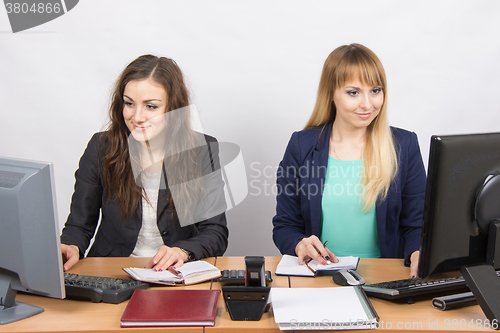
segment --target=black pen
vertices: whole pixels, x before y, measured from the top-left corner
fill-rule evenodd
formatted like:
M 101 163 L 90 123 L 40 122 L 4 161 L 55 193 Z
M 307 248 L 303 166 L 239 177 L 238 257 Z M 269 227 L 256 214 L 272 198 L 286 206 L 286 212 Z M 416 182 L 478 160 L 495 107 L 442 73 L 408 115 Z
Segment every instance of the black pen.
M 325 259 L 326 264 L 331 264 L 331 261 L 328 255 L 325 257 L 323 257 L 323 256 L 316 246 L 313 245 L 313 246 L 316 250 L 319 257 L 321 257 L 324 261 Z M 328 241 L 324 241 L 326 242 L 322 245 L 325 247 L 328 243 Z
M 325 258 L 327 260 L 327 264 L 331 264 L 332 263 L 330 258 L 327 254 Z M 328 240 L 326 240 L 323 245 L 324 248 L 326 249 L 328 242 Z

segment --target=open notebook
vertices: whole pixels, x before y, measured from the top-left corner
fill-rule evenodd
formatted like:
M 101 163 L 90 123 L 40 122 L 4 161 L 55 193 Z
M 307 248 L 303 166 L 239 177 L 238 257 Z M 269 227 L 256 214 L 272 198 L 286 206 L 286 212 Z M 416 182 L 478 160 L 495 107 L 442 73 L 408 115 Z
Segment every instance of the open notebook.
M 204 261 L 194 261 L 185 263 L 179 268 L 177 270 L 179 274 L 175 274 L 169 271 L 156 272 L 152 269 L 138 268 L 123 268 L 123 270 L 136 280 L 153 283 L 168 285 L 174 285 L 181 284 L 188 285 L 202 282 L 220 277 L 221 273 L 218 268 Z
M 307 276 L 315 277 L 318 271 L 333 271 L 343 269 L 350 269 L 355 270 L 357 267 L 359 261 L 359 257 L 354 257 L 350 256 L 344 257 L 336 257 L 340 261 L 337 263 L 333 263 L 324 265 L 314 260 L 312 260 L 306 264 L 300 265 L 298 261 L 298 257 L 294 256 L 287 255 L 283 255 L 281 260 L 276 269 L 275 275 Z

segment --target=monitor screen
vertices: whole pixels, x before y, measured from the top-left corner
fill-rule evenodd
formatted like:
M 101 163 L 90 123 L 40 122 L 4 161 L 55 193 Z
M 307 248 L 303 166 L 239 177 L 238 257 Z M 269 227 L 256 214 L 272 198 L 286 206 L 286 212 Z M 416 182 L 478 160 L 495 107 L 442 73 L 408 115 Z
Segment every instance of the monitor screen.
M 56 207 L 52 164 L 46 163 L 20 160 L 0 157 L 0 292 L 0 297 L 2 301 L 0 308 L 0 323 L 4 324 L 25 318 L 43 311 L 43 309 L 15 301 L 16 291 L 21 291 L 50 297 L 65 298 L 64 279 Z
M 478 196 L 485 182 L 500 171 L 500 133 L 483 134 L 432 136 L 429 161 L 419 265 L 419 278 L 425 278 L 432 274 L 459 269 L 467 265 L 488 263 L 486 257 L 488 238 L 487 230 L 482 230 L 476 226 L 476 203 Z M 498 204 L 488 206 L 492 208 L 500 207 Z M 493 198 L 493 202 L 498 202 L 498 198 Z M 495 217 L 500 218 L 500 214 Z

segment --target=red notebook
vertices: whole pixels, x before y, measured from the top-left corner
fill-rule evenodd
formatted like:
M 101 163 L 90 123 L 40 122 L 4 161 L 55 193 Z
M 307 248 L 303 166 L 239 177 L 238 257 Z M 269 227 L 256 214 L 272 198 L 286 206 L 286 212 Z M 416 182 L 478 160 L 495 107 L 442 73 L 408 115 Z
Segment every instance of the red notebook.
M 121 318 L 121 327 L 169 326 L 213 326 L 215 319 L 217 308 L 217 301 L 221 290 L 183 290 L 137 289 L 134 292 Z

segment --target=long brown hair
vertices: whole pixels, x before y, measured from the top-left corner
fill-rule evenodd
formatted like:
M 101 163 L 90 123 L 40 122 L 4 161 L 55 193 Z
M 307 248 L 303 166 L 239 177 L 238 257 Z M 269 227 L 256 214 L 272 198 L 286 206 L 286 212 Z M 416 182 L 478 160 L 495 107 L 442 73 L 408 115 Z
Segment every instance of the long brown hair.
M 361 44 L 354 44 L 340 46 L 330 53 L 324 64 L 320 80 L 317 96 L 316 103 L 310 118 L 305 127 L 306 128 L 319 126 L 334 122 L 336 115 L 336 109 L 333 99 L 335 90 L 341 88 L 355 79 L 359 79 L 361 83 L 372 86 L 378 86 L 382 88 L 384 95 L 384 102 L 378 115 L 367 128 L 366 139 L 363 151 L 364 167 L 363 187 L 364 211 L 370 210 L 378 199 L 382 200 L 386 197 L 389 187 L 397 172 L 398 166 L 397 156 L 390 128 L 388 124 L 387 109 L 387 85 L 385 72 L 381 62 L 374 52 Z
M 103 186 L 111 201 L 119 202 L 122 218 L 130 218 L 135 212 L 142 198 L 147 199 L 145 193 L 137 183 L 132 170 L 130 152 L 128 143 L 130 131 L 126 125 L 123 115 L 124 102 L 123 95 L 126 86 L 130 81 L 150 79 L 163 86 L 167 94 L 166 112 L 183 108 L 189 105 L 189 94 L 184 82 L 183 75 L 179 67 L 172 59 L 150 55 L 143 55 L 134 60 L 125 68 L 116 82 L 109 111 L 109 126 L 101 141 L 101 147 L 104 155 L 102 162 Z M 182 121 L 170 122 L 167 129 L 169 136 L 178 136 L 182 134 L 183 138 L 169 144 L 167 149 L 173 153 L 166 152 L 167 157 L 195 146 L 196 137 L 190 128 L 189 119 L 189 107 L 181 110 Z M 169 206 L 173 208 L 172 196 L 168 195 Z M 178 147 L 183 144 L 187 147 Z

